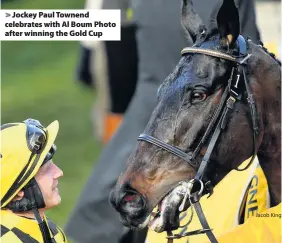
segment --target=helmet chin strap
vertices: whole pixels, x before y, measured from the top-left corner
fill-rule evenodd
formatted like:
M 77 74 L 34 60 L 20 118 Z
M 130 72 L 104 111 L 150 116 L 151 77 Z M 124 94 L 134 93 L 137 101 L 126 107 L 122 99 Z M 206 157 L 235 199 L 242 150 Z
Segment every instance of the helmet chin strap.
M 24 197 L 21 200 L 15 201 L 10 202 L 6 207 L 16 213 L 17 212 L 22 212 L 33 211 L 34 214 L 39 226 L 44 242 L 45 243 L 51 243 L 56 242 L 51 237 L 47 224 L 41 217 L 38 209 L 43 208 L 45 207 L 45 203 L 41 192 L 38 184 L 35 179 L 36 178 L 32 178 L 23 189 L 24 193 Z
M 23 189 L 24 193 L 23 199 L 15 201 L 11 201 L 6 207 L 14 212 L 25 212 L 33 210 L 34 208 L 38 209 L 43 208 L 45 207 L 45 203 L 41 192 L 39 186 L 34 178 L 32 178 Z

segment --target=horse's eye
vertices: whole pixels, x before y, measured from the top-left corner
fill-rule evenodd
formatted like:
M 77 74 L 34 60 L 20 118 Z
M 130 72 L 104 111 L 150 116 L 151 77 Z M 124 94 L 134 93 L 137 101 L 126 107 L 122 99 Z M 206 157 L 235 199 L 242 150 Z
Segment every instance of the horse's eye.
M 206 99 L 207 95 L 205 93 L 195 92 L 194 94 L 193 92 L 191 99 L 193 100 L 191 100 L 193 103 L 198 102 L 204 101 Z

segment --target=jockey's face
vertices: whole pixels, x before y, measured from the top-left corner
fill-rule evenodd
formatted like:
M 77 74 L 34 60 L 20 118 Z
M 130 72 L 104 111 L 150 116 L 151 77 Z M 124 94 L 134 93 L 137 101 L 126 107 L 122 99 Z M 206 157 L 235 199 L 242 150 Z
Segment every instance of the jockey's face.
M 45 209 L 48 209 L 56 206 L 60 204 L 61 200 L 61 198 L 59 194 L 58 185 L 58 180 L 62 175 L 63 177 L 63 171 L 50 160 L 40 168 L 37 174 L 36 174 L 35 178 L 39 186 L 43 196 L 44 200 L 46 206 Z

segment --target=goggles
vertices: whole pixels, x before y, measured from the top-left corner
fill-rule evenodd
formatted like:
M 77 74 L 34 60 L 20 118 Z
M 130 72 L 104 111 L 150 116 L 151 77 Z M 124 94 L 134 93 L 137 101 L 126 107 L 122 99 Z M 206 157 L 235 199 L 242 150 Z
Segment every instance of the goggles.
M 27 125 L 27 130 L 26 137 L 27 143 L 29 150 L 32 152 L 31 157 L 35 154 L 40 154 L 44 148 L 47 142 L 47 138 L 48 138 L 47 134 L 44 128 L 38 120 L 32 119 L 28 119 L 23 122 Z M 53 144 L 46 156 L 42 164 L 42 165 L 46 163 L 47 161 L 51 160 L 56 151 L 56 147 L 55 144 Z

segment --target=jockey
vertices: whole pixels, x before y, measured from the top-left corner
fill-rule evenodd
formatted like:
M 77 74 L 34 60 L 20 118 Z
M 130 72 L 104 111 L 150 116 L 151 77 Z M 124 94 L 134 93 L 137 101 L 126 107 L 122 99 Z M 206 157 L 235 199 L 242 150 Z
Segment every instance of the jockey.
M 263 172 L 259 164 L 257 158 L 250 167 L 244 171 L 231 171 L 214 189 L 214 194 L 209 198 L 206 196 L 202 197 L 200 201 L 204 214 L 211 229 L 219 243 L 262 243 L 266 242 L 271 243 L 280 243 L 282 239 L 281 232 L 281 204 L 274 207 L 270 208 L 270 200 L 267 182 Z M 210 242 L 205 233 L 204 234 L 174 239 L 173 243 L 206 243 Z M 192 231 L 202 229 L 200 222 L 194 209 L 192 220 L 190 224 L 173 232 L 175 234 L 182 234 L 188 231 Z M 166 233 L 159 233 L 149 230 L 146 243 L 152 243 L 156 242 L 163 243 L 167 242 Z M 179 225 L 185 225 L 189 220 L 191 216 L 191 209 L 189 209 L 181 215 L 182 220 Z M 244 162 L 245 166 L 249 161 Z
M 30 243 L 40 242 L 49 243 L 59 243 L 68 242 L 62 230 L 46 217 L 45 211 L 60 204 L 61 200 L 58 190 L 58 180 L 63 174 L 62 170 L 53 163 L 52 158 L 57 149 L 54 144 L 59 128 L 59 124 L 56 120 L 45 129 L 38 120 L 28 119 L 23 122 L 17 123 L 9 123 L 1 126 L 1 176 L 0 180 L 1 188 L 1 236 L 0 241 L 3 243 L 17 243 L 21 242 Z

